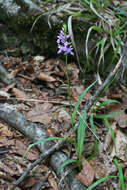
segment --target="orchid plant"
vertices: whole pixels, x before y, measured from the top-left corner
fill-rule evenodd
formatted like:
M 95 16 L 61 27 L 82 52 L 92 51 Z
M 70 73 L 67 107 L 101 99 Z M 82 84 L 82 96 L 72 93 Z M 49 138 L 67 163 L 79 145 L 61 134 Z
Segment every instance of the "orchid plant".
M 92 88 L 97 81 L 98 80 L 95 81 L 85 89 L 79 98 L 73 110 L 72 109 L 71 96 L 71 92 L 69 76 L 68 65 L 68 55 L 74 56 L 74 54 L 71 39 L 70 41 L 71 34 L 67 34 L 67 29 L 66 25 L 63 25 L 62 29 L 61 29 L 59 34 L 57 37 L 58 52 L 56 53 L 61 54 L 62 52 L 65 56 L 66 72 L 67 83 L 68 89 L 68 95 L 70 107 L 71 120 L 72 124 L 73 134 L 74 132 L 73 138 L 65 137 L 50 137 L 41 139 L 30 145 L 29 146 L 25 153 L 23 158 L 26 157 L 27 154 L 31 148 L 32 147 L 39 144 L 43 142 L 54 140 L 61 140 L 66 141 L 72 144 L 74 147 L 76 151 L 77 155 L 77 160 L 73 159 L 67 159 L 61 166 L 58 171 L 58 173 L 67 165 L 72 163 L 76 163 L 79 168 L 81 169 L 82 161 L 82 156 L 84 144 L 86 129 L 89 128 L 89 129 L 94 135 L 98 141 L 100 141 L 99 140 L 96 134 L 96 128 L 94 125 L 93 119 L 96 118 L 101 118 L 105 121 L 111 132 L 113 138 L 114 146 L 115 144 L 115 139 L 114 134 L 109 123 L 108 122 L 107 118 L 111 117 L 114 115 L 113 114 L 101 115 L 96 114 L 91 114 L 90 119 L 90 124 L 91 128 L 88 126 L 87 121 L 87 114 L 85 110 L 80 113 L 78 112 L 79 106 L 83 98 L 90 88 Z M 88 159 L 90 160 L 95 156 L 98 149 L 98 142 L 96 141 L 94 153 Z M 111 103 L 115 103 L 117 102 L 113 100 L 107 101 L 100 105 L 100 108 L 102 105 L 102 107 L 107 105 Z M 78 119 L 77 133 L 75 131 L 75 119 L 77 114 L 79 115 Z M 119 113 L 114 113 L 114 114 L 118 114 Z
M 64 53 L 65 57 L 66 73 L 67 82 L 68 92 L 68 98 L 70 106 L 70 110 L 72 125 L 73 130 L 74 128 L 74 123 L 72 117 L 72 110 L 71 97 L 71 93 L 70 82 L 69 77 L 68 62 L 68 56 L 69 54 L 73 56 L 74 56 L 73 47 L 72 48 L 72 43 L 73 42 L 69 41 L 71 36 L 71 34 L 67 34 L 67 25 L 66 27 L 65 23 L 60 31 L 59 35 L 57 37 L 58 52 L 57 53 L 59 54 Z

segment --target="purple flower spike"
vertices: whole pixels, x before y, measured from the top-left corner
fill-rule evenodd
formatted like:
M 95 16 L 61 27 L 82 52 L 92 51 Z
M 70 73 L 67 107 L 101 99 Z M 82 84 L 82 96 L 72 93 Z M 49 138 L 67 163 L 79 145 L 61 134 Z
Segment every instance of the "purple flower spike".
M 65 33 L 63 27 L 61 31 L 60 29 L 60 33 L 58 37 L 57 35 L 58 40 L 57 38 L 58 49 L 59 49 L 57 53 L 60 54 L 63 52 L 65 56 L 66 55 L 69 54 L 73 56 L 74 55 L 72 46 L 72 42 L 69 42 L 68 40 L 71 36 L 71 34 L 65 35 Z

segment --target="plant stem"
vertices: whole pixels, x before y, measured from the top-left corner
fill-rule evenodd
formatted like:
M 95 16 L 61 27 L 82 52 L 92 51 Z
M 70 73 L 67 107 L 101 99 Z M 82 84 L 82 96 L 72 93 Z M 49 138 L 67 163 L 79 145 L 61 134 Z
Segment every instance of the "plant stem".
M 71 93 L 70 82 L 69 77 L 68 64 L 68 55 L 65 56 L 66 72 L 67 83 L 68 93 L 68 98 L 70 106 L 70 110 L 71 120 L 73 132 L 75 131 L 74 128 L 74 123 L 72 117 L 72 106 L 71 97 Z

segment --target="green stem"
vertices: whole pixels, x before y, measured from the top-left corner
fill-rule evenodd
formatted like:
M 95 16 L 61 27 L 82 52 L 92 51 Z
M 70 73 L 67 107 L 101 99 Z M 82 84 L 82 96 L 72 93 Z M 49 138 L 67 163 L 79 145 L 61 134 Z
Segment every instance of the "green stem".
M 69 77 L 68 64 L 68 55 L 65 56 L 66 72 L 67 83 L 68 91 L 68 98 L 70 106 L 70 110 L 71 120 L 73 132 L 75 131 L 74 128 L 74 124 L 72 116 L 72 106 L 71 97 L 71 93 L 70 82 Z

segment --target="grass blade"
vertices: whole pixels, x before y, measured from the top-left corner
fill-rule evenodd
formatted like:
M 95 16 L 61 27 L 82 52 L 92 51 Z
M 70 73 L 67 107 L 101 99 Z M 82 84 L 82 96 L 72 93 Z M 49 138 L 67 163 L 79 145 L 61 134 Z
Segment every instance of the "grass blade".
M 109 114 L 103 114 L 101 115 L 95 114 L 94 117 L 100 119 L 110 118 L 116 116 L 116 115 L 122 113 L 120 112 L 124 112 L 124 110 L 122 110 L 118 112 L 114 112 Z
M 104 107 L 112 103 L 121 103 L 115 100 L 108 100 L 103 102 L 96 108 Z
M 77 146 L 77 150 L 75 151 L 77 151 L 79 163 L 80 163 L 83 149 L 84 140 L 85 136 L 85 132 L 87 125 L 87 120 L 86 122 L 87 117 L 86 111 L 85 110 L 81 116 L 79 116 L 79 120 L 78 133 Z M 85 122 L 83 122 L 84 120 Z
M 66 166 L 72 163 L 77 163 L 77 160 L 71 159 L 69 159 L 65 161 L 64 162 L 59 168 L 57 172 L 57 174 L 60 174 L 65 166 Z
M 117 178 L 119 176 L 107 176 L 98 180 L 87 188 L 86 190 L 91 190 L 97 186 L 99 184 L 105 181 L 106 180 L 113 178 Z
M 104 120 L 104 121 L 109 129 L 110 132 L 112 136 L 114 148 L 115 148 L 115 152 L 116 152 L 116 148 L 115 139 L 115 135 L 113 130 L 110 124 L 107 119 L 106 117 Z
M 96 155 L 98 151 L 98 142 L 96 138 L 95 142 L 94 151 L 92 155 L 87 158 L 87 161 L 89 161 L 93 159 Z M 91 129 L 95 135 L 97 135 L 96 132 L 96 128 L 93 121 L 93 115 L 91 115 L 89 120 L 91 127 Z
M 122 168 L 119 164 L 117 159 L 115 157 L 114 162 L 115 164 L 118 169 L 119 175 L 119 182 L 120 188 L 121 190 L 125 190 L 124 178 Z
M 62 137 L 50 137 L 48 138 L 44 138 L 39 140 L 34 143 L 29 145 L 25 153 L 24 152 L 23 161 L 24 159 L 32 147 L 39 144 L 43 142 L 54 140 L 68 140 L 66 138 Z

